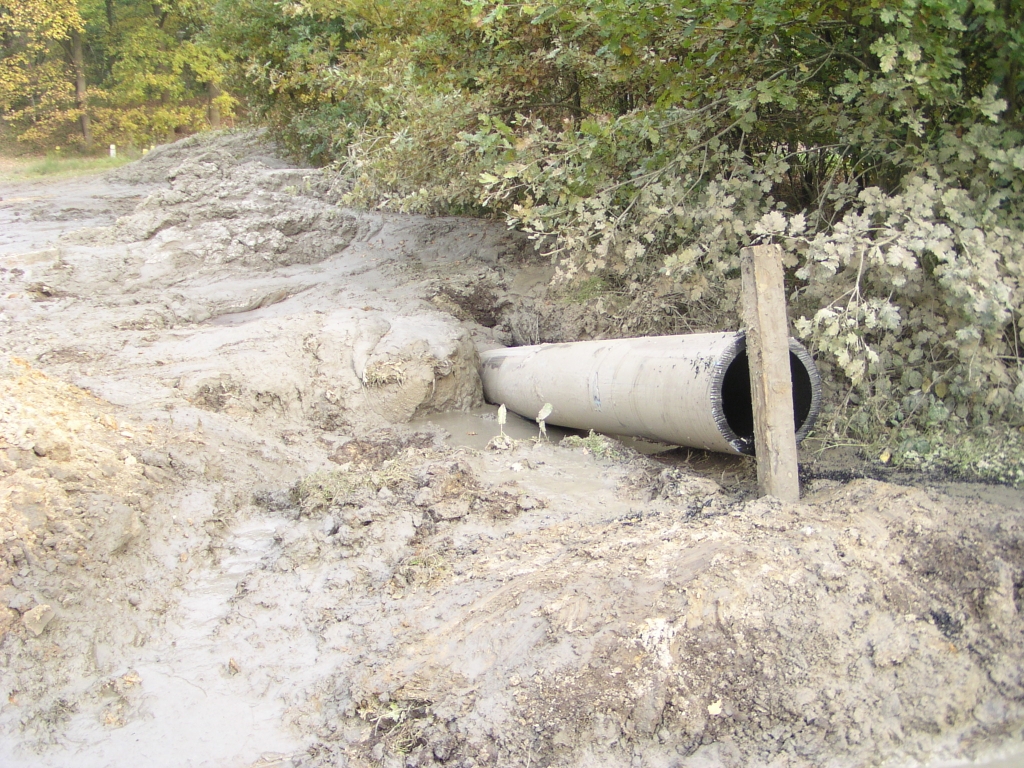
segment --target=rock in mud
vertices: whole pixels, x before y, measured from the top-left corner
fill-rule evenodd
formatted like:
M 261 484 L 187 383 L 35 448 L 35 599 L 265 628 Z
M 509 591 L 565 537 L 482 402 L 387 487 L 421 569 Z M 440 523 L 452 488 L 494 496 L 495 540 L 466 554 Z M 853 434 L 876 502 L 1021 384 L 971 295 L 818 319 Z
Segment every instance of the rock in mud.
M 93 541 L 96 548 L 103 556 L 110 556 L 116 554 L 124 550 L 142 531 L 142 524 L 137 510 L 122 503 L 113 503 L 106 511 L 106 523 L 96 535 Z
M 71 456 L 71 451 L 68 442 L 52 434 L 45 434 L 37 438 L 33 446 L 33 452 L 40 457 L 46 457 L 58 462 L 65 462 L 69 460 Z
M 154 466 L 145 465 L 142 470 L 143 476 L 156 483 L 162 484 L 168 482 L 171 476 L 169 472 Z
M 35 607 L 23 614 L 22 620 L 25 625 L 34 635 L 38 636 L 42 634 L 55 616 L 55 612 L 51 606 L 44 604 Z
M 535 509 L 539 506 L 538 500 L 531 496 L 523 494 L 517 501 L 517 506 L 524 511 L 529 511 Z
M 171 457 L 165 452 L 158 451 L 151 449 L 144 449 L 139 451 L 136 457 L 142 463 L 148 466 L 164 469 L 171 468 Z
M 471 501 L 470 497 L 463 497 L 446 501 L 436 504 L 430 507 L 429 511 L 434 520 L 438 521 L 447 520 L 456 520 L 465 517 L 469 514 Z
M 18 592 L 8 599 L 7 605 L 10 609 L 15 610 L 24 615 L 35 604 L 35 600 L 30 594 L 23 592 Z

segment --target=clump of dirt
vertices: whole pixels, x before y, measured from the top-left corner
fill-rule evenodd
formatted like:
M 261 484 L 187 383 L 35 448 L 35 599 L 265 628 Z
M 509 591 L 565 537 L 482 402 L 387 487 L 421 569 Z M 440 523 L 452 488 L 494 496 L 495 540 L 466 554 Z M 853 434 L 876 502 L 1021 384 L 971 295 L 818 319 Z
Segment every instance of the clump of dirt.
M 467 334 L 447 323 L 432 321 L 421 317 L 395 317 L 385 334 L 380 337 L 362 368 L 362 380 L 373 408 L 390 422 L 403 423 L 425 412 L 468 409 L 483 403 L 482 388 L 478 372 L 479 360 L 475 344 Z

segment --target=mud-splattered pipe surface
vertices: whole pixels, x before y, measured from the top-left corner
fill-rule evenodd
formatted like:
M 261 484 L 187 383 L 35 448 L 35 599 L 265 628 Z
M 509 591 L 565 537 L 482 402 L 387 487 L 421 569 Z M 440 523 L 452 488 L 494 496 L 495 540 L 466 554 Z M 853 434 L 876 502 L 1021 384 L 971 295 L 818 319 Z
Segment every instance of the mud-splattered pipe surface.
M 547 402 L 554 408 L 546 423 L 613 434 L 641 437 L 677 445 L 735 454 L 754 454 L 754 426 L 744 332 L 729 332 L 535 345 L 492 350 L 482 354 L 481 376 L 486 400 L 533 419 Z M 789 339 L 796 435 L 798 442 L 811 430 L 820 408 L 821 380 L 811 355 L 798 341 Z

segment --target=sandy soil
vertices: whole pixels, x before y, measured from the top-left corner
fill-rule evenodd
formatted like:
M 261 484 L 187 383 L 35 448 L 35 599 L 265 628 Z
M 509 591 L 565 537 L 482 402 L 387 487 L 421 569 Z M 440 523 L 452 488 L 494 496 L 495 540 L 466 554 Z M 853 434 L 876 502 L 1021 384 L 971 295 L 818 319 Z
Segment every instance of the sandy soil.
M 572 447 L 535 439 L 535 427 L 516 421 L 502 450 L 485 447 L 499 429 L 475 374 L 479 350 L 497 345 L 570 338 L 586 332 L 544 295 L 550 270 L 500 226 L 476 221 L 390 216 L 343 210 L 330 175 L 291 167 L 256 135 L 241 133 L 181 141 L 102 178 L 7 185 L 0 194 L 0 645 L 0 764 L 7 766 L 702 766 L 941 765 L 1019 751 L 1024 733 L 1024 504 L 1015 490 L 812 479 L 800 505 L 755 499 L 750 461 L 676 451 L 651 457 L 603 437 Z

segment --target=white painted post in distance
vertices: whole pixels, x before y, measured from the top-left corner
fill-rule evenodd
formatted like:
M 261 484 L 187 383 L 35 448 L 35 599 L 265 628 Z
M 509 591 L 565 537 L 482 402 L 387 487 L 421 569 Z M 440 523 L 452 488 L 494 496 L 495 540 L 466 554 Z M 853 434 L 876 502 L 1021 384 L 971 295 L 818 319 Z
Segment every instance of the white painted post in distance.
M 782 250 L 779 245 L 750 246 L 741 250 L 742 298 L 753 407 L 758 486 L 761 496 L 770 495 L 785 501 L 798 501 L 800 497 L 790 361 L 788 323 L 783 275 Z
M 117 154 L 116 145 L 114 144 L 110 144 L 109 147 L 109 156 L 112 158 L 116 158 Z

